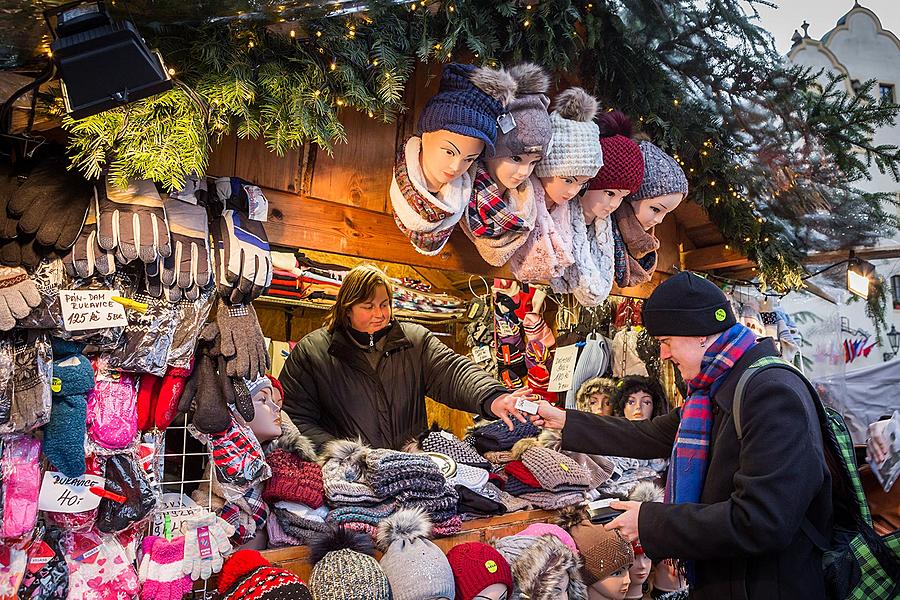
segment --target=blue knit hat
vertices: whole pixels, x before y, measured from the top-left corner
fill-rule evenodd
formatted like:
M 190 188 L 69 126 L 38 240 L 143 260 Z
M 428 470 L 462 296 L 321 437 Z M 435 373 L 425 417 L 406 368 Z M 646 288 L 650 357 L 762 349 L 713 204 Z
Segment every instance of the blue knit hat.
M 467 64 L 452 63 L 444 66 L 438 93 L 428 101 L 418 122 L 418 134 L 443 130 L 482 140 L 485 144 L 485 153 L 488 157 L 493 155 L 497 132 L 497 119 L 504 111 L 503 103 L 471 82 L 470 77 L 478 68 Z

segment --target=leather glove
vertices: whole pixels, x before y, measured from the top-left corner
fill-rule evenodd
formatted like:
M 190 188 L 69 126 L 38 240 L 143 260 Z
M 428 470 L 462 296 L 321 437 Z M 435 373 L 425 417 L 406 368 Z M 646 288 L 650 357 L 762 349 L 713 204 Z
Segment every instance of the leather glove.
M 71 277 L 86 278 L 92 276 L 95 271 L 105 276 L 115 272 L 115 254 L 100 247 L 97 236 L 96 207 L 92 202 L 85 223 L 78 238 L 68 254 L 62 259 L 68 273 Z
M 213 235 L 215 247 L 216 283 L 220 296 L 229 304 L 247 304 L 263 293 L 271 285 L 272 275 L 272 266 L 269 243 L 262 223 L 252 220 L 242 212 L 226 209 L 213 225 Z
M 97 194 L 96 209 L 98 225 L 98 240 L 101 248 L 116 252 L 117 260 L 125 264 L 139 258 L 145 263 L 155 262 L 158 258 L 171 256 L 171 244 L 164 206 L 152 181 L 146 180 L 133 180 L 125 190 L 120 190 L 107 181 L 104 190 Z
M 161 279 L 162 285 L 179 287 L 184 290 L 194 287 L 206 287 L 211 281 L 211 267 L 209 251 L 209 235 L 206 208 L 176 199 L 169 199 L 165 205 L 172 242 L 172 255 L 162 259 Z
M 186 521 L 181 526 L 182 532 L 185 537 L 184 560 L 182 564 L 182 572 L 186 575 L 190 575 L 192 580 L 209 579 L 213 573 L 218 573 L 222 567 L 224 555 L 229 553 L 232 548 L 229 539 L 234 532 L 234 527 L 213 513 L 208 513 Z
M 23 319 L 30 314 L 31 310 L 39 305 L 41 301 L 41 296 L 35 284 L 23 269 L 15 267 L 0 267 L 0 331 L 8 331 L 15 327 L 17 319 Z
M 217 307 L 216 321 L 219 329 L 221 341 L 221 353 L 225 357 L 227 374 L 232 377 L 241 377 L 247 379 L 254 379 L 265 374 L 270 365 L 266 344 L 254 308 L 250 305 L 227 305 L 221 298 Z

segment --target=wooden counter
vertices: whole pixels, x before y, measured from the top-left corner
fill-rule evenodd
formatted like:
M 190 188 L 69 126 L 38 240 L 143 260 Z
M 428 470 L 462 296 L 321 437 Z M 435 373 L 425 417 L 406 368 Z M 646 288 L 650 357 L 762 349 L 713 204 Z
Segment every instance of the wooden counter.
M 556 516 L 557 512 L 541 510 L 531 510 L 529 511 L 520 511 L 499 516 L 485 518 L 464 522 L 459 533 L 452 536 L 433 539 L 434 543 L 446 553 L 452 547 L 465 542 L 478 541 L 483 542 L 516 534 L 532 523 L 541 522 L 552 522 Z M 309 580 L 313 566 L 308 561 L 309 549 L 305 546 L 296 546 L 263 551 L 262 554 L 270 561 L 296 574 L 305 581 Z

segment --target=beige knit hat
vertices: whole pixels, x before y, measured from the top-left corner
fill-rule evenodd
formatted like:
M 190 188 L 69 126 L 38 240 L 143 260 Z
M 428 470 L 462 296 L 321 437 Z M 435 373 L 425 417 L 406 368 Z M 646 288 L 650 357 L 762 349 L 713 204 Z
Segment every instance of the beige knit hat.
M 573 87 L 559 94 L 554 101 L 550 117 L 553 143 L 551 148 L 544 158 L 535 168 L 535 174 L 539 177 L 550 177 L 554 176 L 567 177 L 581 176 L 594 177 L 603 164 L 603 157 L 598 125 L 593 121 L 598 109 L 598 101 L 580 87 Z

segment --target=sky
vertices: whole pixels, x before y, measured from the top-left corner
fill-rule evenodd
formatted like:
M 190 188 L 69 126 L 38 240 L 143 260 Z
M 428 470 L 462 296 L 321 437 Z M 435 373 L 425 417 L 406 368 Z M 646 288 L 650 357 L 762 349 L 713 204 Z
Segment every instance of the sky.
M 760 25 L 771 32 L 775 39 L 776 46 L 780 52 L 787 53 L 792 44 L 791 38 L 795 29 L 802 31 L 800 27 L 804 20 L 810 23 L 809 35 L 817 40 L 835 26 L 838 19 L 851 9 L 854 4 L 853 0 L 773 0 L 778 9 L 760 8 Z M 861 0 L 860 4 L 874 12 L 880 19 L 884 28 L 900 36 L 900 2 L 896 0 Z

